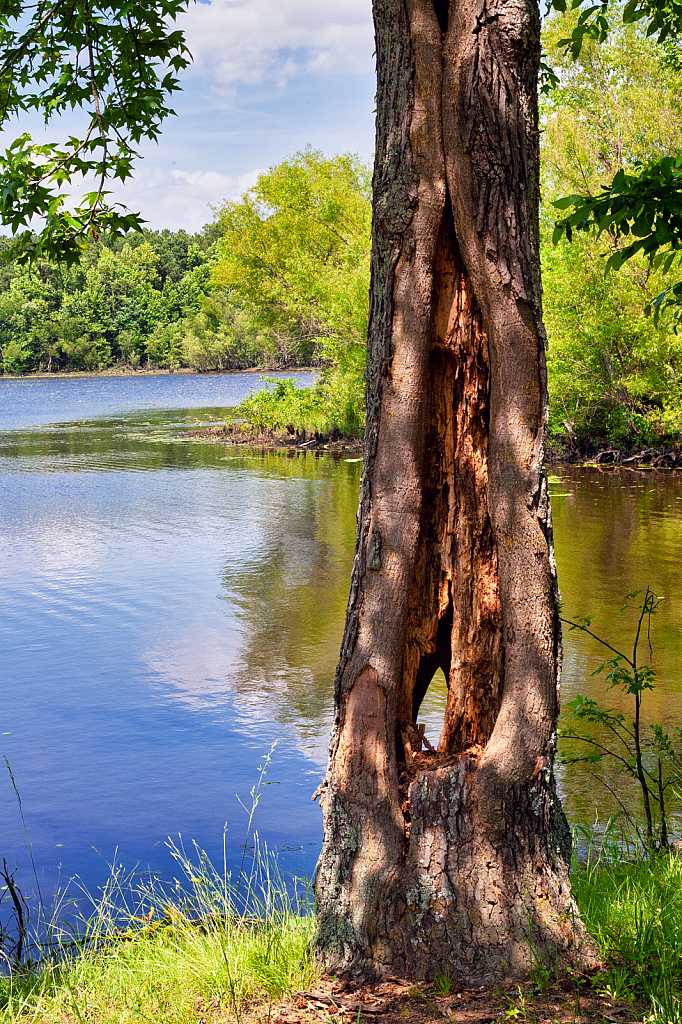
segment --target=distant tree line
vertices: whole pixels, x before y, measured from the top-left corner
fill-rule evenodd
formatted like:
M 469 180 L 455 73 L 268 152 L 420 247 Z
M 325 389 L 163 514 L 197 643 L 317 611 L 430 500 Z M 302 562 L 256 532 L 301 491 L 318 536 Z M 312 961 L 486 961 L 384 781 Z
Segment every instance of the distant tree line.
M 316 365 L 322 369 L 318 386 L 295 407 L 293 418 L 350 431 L 362 431 L 370 230 L 370 170 L 356 157 L 344 154 L 327 159 L 308 149 L 266 172 L 240 201 L 224 203 L 214 222 L 192 237 L 184 231 L 131 233 L 120 240 L 89 242 L 79 261 L 69 267 L 41 260 L 31 266 L 0 263 L 0 350 L 4 374 L 70 371 L 98 371 L 112 366 L 154 368 L 189 367 L 200 371 Z M 8 250 L 9 239 L 0 239 L 0 252 Z
M 316 388 L 300 390 L 281 384 L 248 399 L 241 412 L 259 431 L 298 427 L 361 433 L 364 416 L 364 369 L 368 311 L 371 171 L 357 157 L 346 154 L 329 158 L 309 149 L 270 169 L 242 199 L 224 204 L 213 222 L 196 235 L 170 231 L 134 233 L 114 243 L 90 242 L 78 263 L 67 269 L 40 261 L 32 270 L 9 263 L 0 267 L 0 344 L 4 373 L 25 373 L 40 370 L 98 370 L 109 366 L 190 367 L 201 371 L 317 364 L 322 369 Z M 542 105 L 543 277 L 552 438 L 560 446 L 588 451 L 601 445 L 678 444 L 682 439 L 682 338 L 671 318 L 649 316 L 654 300 L 671 282 L 643 256 L 632 257 L 618 273 L 604 274 L 606 262 L 622 240 L 607 230 L 552 242 L 555 221 L 561 214 L 552 203 L 569 193 L 595 194 L 618 169 L 628 171 L 662 155 L 682 153 L 682 60 L 675 45 L 657 44 L 634 24 L 615 29 L 604 44 L 585 37 L 578 60 L 569 60 L 556 42 L 572 34 L 579 12 L 569 11 L 545 19 L 545 49 L 559 82 Z
M 4 374 L 68 371 L 98 371 L 112 366 L 169 368 L 185 366 L 199 370 L 244 368 L 252 366 L 277 367 L 311 357 L 292 344 L 278 345 L 275 336 L 267 335 L 247 321 L 237 301 L 228 302 L 224 293 L 212 285 L 219 228 L 214 223 L 192 237 L 184 231 L 137 232 L 109 243 L 106 239 L 88 244 L 79 262 L 69 267 L 40 260 L 32 267 L 4 264 L 0 269 L 0 347 Z M 0 247 L 5 250 L 9 240 L 0 238 Z

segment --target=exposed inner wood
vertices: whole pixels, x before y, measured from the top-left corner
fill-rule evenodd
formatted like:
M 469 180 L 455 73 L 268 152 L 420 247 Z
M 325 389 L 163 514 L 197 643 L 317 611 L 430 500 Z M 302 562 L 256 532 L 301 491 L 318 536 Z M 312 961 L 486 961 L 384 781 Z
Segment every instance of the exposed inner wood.
M 497 560 L 488 507 L 488 453 L 489 375 L 487 344 L 478 309 L 460 257 L 448 197 L 439 233 L 434 270 L 435 288 L 429 361 L 429 392 L 422 491 L 423 499 L 414 581 L 410 590 L 401 688 L 398 699 L 396 744 L 399 761 L 407 761 L 422 745 L 417 724 L 419 709 L 435 672 L 441 668 L 448 685 L 447 708 L 437 751 L 446 756 L 476 746 L 484 746 L 491 734 L 499 708 L 503 665 Z

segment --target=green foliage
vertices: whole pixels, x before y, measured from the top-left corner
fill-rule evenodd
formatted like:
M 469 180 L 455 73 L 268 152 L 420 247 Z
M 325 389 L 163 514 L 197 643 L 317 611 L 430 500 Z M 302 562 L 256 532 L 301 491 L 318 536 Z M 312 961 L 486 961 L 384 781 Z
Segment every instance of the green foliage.
M 269 380 L 264 389 L 250 394 L 238 407 L 237 412 L 257 433 L 277 432 L 287 429 L 291 432 L 297 430 L 325 435 L 336 433 L 355 435 L 361 433 L 363 424 L 359 414 L 362 398 L 356 377 L 346 377 L 340 373 L 327 371 L 322 373 L 316 385 L 311 388 L 297 388 L 292 380 Z
M 175 74 L 189 65 L 190 57 L 182 32 L 172 27 L 175 20 L 187 7 L 186 0 L 117 3 L 104 0 L 76 4 L 59 0 L 41 0 L 35 3 L 4 3 L 0 15 L 0 124 L 30 109 L 41 113 L 46 123 L 78 107 L 86 112 L 87 128 L 81 138 L 71 137 L 62 144 L 35 144 L 26 132 L 14 140 L 0 158 L 0 219 L 11 226 L 15 237 L 9 252 L 21 263 L 43 257 L 76 262 L 86 242 L 105 230 L 114 236 L 142 228 L 140 216 L 107 205 L 106 180 L 130 178 L 137 146 L 143 138 L 157 140 L 163 120 L 173 112 L 167 101 L 180 86 Z M 94 188 L 69 212 L 62 187 L 81 174 L 95 179 Z M 31 226 L 37 217 L 45 224 L 36 235 Z
M 291 357 L 291 350 L 279 348 L 273 336 L 254 326 L 252 313 L 238 297 L 232 297 L 211 283 L 212 247 L 207 241 L 212 226 L 192 238 L 184 232 L 145 232 L 87 245 L 79 262 L 67 268 L 39 260 L 31 268 L 11 263 L 0 282 L 0 349 L 5 373 L 66 370 L 97 371 L 112 365 L 158 367 L 188 366 L 201 371 L 286 365 Z
M 682 779 L 682 730 L 678 729 L 677 747 L 660 724 L 645 726 L 641 718 L 644 693 L 654 689 L 656 675 L 653 666 L 639 663 L 639 647 L 644 628 L 649 637 L 652 616 L 656 614 L 661 602 L 648 588 L 627 595 L 620 614 L 628 607 L 628 602 L 641 597 L 631 656 L 621 652 L 591 630 L 591 617 L 577 617 L 571 620 L 561 619 L 571 631 L 578 630 L 594 639 L 613 655 L 594 670 L 593 676 L 604 673 L 609 689 L 618 689 L 623 694 L 633 698 L 634 716 L 630 723 L 622 712 L 602 707 L 596 699 L 579 695 L 567 704 L 575 720 L 598 728 L 590 733 L 570 725 L 559 732 L 562 738 L 579 742 L 587 748 L 587 752 L 578 756 L 564 755 L 563 762 L 568 765 L 579 763 L 595 766 L 606 758 L 638 786 L 642 799 L 646 822 L 646 845 L 651 850 L 668 847 L 668 829 L 667 790 Z
M 257 328 L 238 297 L 234 300 L 229 294 L 221 290 L 214 290 L 201 298 L 197 312 L 185 320 L 183 327 L 182 353 L 186 364 L 203 371 L 243 369 L 264 364 L 273 366 L 289 364 L 290 351 L 279 349 L 274 338 L 266 332 Z
M 650 293 L 651 271 L 645 266 L 632 262 L 616 277 L 604 278 L 603 269 L 606 245 L 584 235 L 570 245 L 564 240 L 553 248 L 546 234 L 541 254 L 544 286 L 544 316 L 549 339 L 548 362 L 548 384 L 550 395 L 550 431 L 553 436 L 566 436 L 586 450 L 593 444 L 625 444 L 637 441 L 644 446 L 677 440 L 682 433 L 682 408 L 679 371 L 682 349 L 682 337 L 645 316 L 641 305 Z
M 657 43 L 663 43 L 670 35 L 675 39 L 682 34 L 682 4 L 675 0 L 631 0 L 619 5 L 616 12 L 609 0 L 592 3 L 588 0 L 571 0 L 570 7 L 571 12 L 578 12 L 570 36 L 559 40 L 559 45 L 567 51 L 574 60 L 578 59 L 586 42 L 593 41 L 599 44 L 606 42 L 617 29 L 620 19 L 625 26 L 646 21 L 646 38 L 657 36 Z M 547 10 L 565 13 L 570 8 L 566 0 L 549 0 Z M 587 2 L 587 7 L 580 9 Z
M 280 429 L 283 422 L 307 430 L 361 432 L 363 420 L 365 341 L 367 326 L 370 226 L 369 171 L 356 157 L 345 155 L 327 159 L 309 149 L 261 175 L 253 190 L 239 202 L 225 204 L 217 222 L 192 239 L 183 232 L 145 232 L 88 243 L 78 263 L 55 268 L 42 259 L 30 267 L 12 266 L 5 291 L 0 290 L 0 340 L 4 372 L 23 373 L 39 369 L 98 370 L 110 365 L 174 367 L 187 366 L 203 371 L 323 363 L 319 384 L 310 392 L 281 390 L 248 399 L 241 413 L 259 430 Z
M 682 156 L 667 156 L 655 163 L 642 167 L 638 174 L 627 174 L 621 167 L 609 185 L 596 196 L 573 195 L 554 202 L 554 206 L 561 210 L 573 207 L 573 212 L 555 225 L 553 239 L 555 243 L 565 234 L 568 240 L 572 240 L 574 230 L 587 231 L 596 226 L 599 237 L 606 231 L 612 240 L 612 250 L 604 266 L 604 273 L 618 269 L 639 253 L 649 258 L 650 266 L 667 274 L 675 262 L 679 265 L 682 246 Z M 646 304 L 645 311 L 657 321 L 662 311 L 672 307 L 675 311 L 675 319 L 682 315 L 682 281 L 667 286 L 651 301 Z
M 552 433 L 563 434 L 583 445 L 588 439 L 619 444 L 638 439 L 646 445 L 679 437 L 682 428 L 679 374 L 680 338 L 643 312 L 669 283 L 662 267 L 653 267 L 641 252 L 629 258 L 618 275 L 603 273 L 618 241 L 610 232 L 580 232 L 570 244 L 565 238 L 552 246 L 549 216 L 544 220 L 542 253 L 545 315 L 550 343 L 548 361 Z M 634 25 L 613 30 L 606 43 L 585 42 L 575 62 L 558 48 L 558 40 L 569 31 L 577 16 L 572 12 L 547 19 L 544 43 L 558 74 L 560 85 L 543 104 L 543 194 L 546 204 L 569 191 L 599 193 L 604 176 L 611 178 L 618 170 L 631 174 L 639 162 L 682 150 L 682 75 L 677 64 Z
M 279 394 L 249 399 L 240 411 L 249 421 L 274 430 L 274 423 L 290 423 L 312 429 L 360 430 L 363 419 L 363 378 L 368 315 L 370 233 L 370 170 L 351 154 L 327 158 L 309 148 L 260 176 L 254 188 L 240 201 L 224 205 L 218 218 L 223 234 L 217 246 L 217 263 L 213 272 L 213 281 L 228 292 L 232 302 L 238 302 L 254 328 L 271 338 L 273 346 L 300 363 L 320 358 L 327 367 L 314 393 Z
M 542 102 L 543 132 L 543 200 L 555 201 L 567 191 L 595 193 L 601 190 L 604 178 L 611 179 L 621 169 L 631 175 L 638 164 L 663 158 L 680 151 L 682 140 L 681 64 L 668 47 L 662 48 L 646 37 L 637 26 L 625 26 L 612 31 L 606 44 L 586 43 L 577 59 L 573 60 L 561 49 L 560 40 L 576 21 L 575 11 L 547 18 L 543 26 L 543 46 L 558 76 L 559 84 Z M 613 3 L 614 18 L 619 7 Z
M 660 154 L 645 153 L 629 168 L 617 165 L 609 169 L 610 184 L 601 186 L 596 196 L 584 181 L 580 192 L 553 200 L 556 209 L 572 211 L 555 223 L 554 242 L 564 235 L 571 241 L 574 230 L 585 231 L 597 230 L 599 236 L 605 233 L 611 242 L 612 250 L 605 264 L 605 272 L 618 269 L 638 254 L 646 256 L 654 269 L 661 269 L 665 275 L 682 262 L 682 159 L 677 148 Z M 604 0 L 581 9 L 586 0 L 574 0 L 568 13 L 566 0 L 550 0 L 547 8 L 562 13 L 569 34 L 556 39 L 556 49 L 576 62 L 584 56 L 584 50 L 612 43 L 613 37 L 627 35 L 647 40 L 655 36 L 661 57 L 660 66 L 680 70 L 680 36 L 682 29 L 682 5 L 676 0 L 629 0 L 623 5 Z M 682 314 L 682 281 L 668 284 L 645 308 L 657 319 L 663 310 L 673 307 L 675 323 Z M 550 84 L 545 91 L 556 85 L 561 89 L 561 75 L 555 66 L 545 74 Z M 655 78 L 651 83 L 654 90 L 658 83 Z
M 100 242 L 87 247 L 80 262 L 71 266 L 55 266 L 42 260 L 30 267 L 13 264 L 4 290 L 0 292 L 0 344 L 4 373 L 22 373 L 38 370 L 100 370 L 112 364 L 171 366 L 186 362 L 183 346 L 186 331 L 182 324 L 198 312 L 209 288 L 209 254 L 200 235 L 191 240 L 184 232 L 135 234 L 109 246 Z
M 256 184 L 240 201 L 226 204 L 218 213 L 222 236 L 218 244 L 214 281 L 252 303 L 254 316 L 268 329 L 288 334 L 292 342 L 309 352 L 319 345 L 335 359 L 342 358 L 339 348 L 363 346 L 367 333 L 369 244 L 370 236 L 369 169 L 349 153 L 326 159 L 321 153 L 307 149 L 259 176 Z

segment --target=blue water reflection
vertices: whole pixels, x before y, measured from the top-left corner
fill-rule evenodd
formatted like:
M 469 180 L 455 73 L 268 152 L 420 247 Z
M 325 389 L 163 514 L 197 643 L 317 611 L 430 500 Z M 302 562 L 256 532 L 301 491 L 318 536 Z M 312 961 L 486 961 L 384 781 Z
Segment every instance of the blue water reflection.
M 330 501 L 331 476 L 311 457 L 303 474 L 265 469 L 263 459 L 185 436 L 187 424 L 172 413 L 145 425 L 135 413 L 125 420 L 114 444 L 109 420 L 89 421 L 81 428 L 10 431 L 0 435 L 0 635 L 2 690 L 0 751 L 8 758 L 20 791 L 32 848 L 44 888 L 49 890 L 58 870 L 64 878 L 77 874 L 92 888 L 107 877 L 106 861 L 117 857 L 131 868 L 137 861 L 167 876 L 173 866 L 163 843 L 168 835 L 184 834 L 222 861 L 223 824 L 228 821 L 228 861 L 238 863 L 247 817 L 236 796 L 248 804 L 262 754 L 278 741 L 255 825 L 271 846 L 300 848 L 285 855 L 292 866 L 311 872 L 320 838 L 320 812 L 309 799 L 320 775 L 320 760 L 301 749 L 297 728 L 283 726 L 270 693 L 249 682 L 243 657 L 253 626 L 240 608 L 241 595 L 226 584 L 226 573 L 236 581 L 263 563 L 273 542 L 287 549 L 286 525 Z M 1 856 L 20 867 L 18 877 L 29 888 L 28 853 L 9 775 L 0 773 Z M 313 532 L 308 540 L 318 555 L 327 543 Z M 233 674 L 242 673 L 241 692 L 230 683 Z M 145 379 L 157 399 L 156 379 Z M 66 400 L 63 415 L 71 415 L 72 401 Z M 16 421 L 2 413 L 3 427 Z
M 0 430 L 17 429 L 45 424 L 87 420 L 95 417 L 112 416 L 142 409 L 200 409 L 208 407 L 235 407 L 252 390 L 260 390 L 264 385 L 263 374 L 255 370 L 237 373 L 214 373 L 203 375 L 176 373 L 106 377 L 67 377 L 24 379 L 0 377 Z M 286 373 L 278 372 L 270 376 L 293 378 L 299 386 L 308 386 L 317 376 L 309 372 L 294 371 Z

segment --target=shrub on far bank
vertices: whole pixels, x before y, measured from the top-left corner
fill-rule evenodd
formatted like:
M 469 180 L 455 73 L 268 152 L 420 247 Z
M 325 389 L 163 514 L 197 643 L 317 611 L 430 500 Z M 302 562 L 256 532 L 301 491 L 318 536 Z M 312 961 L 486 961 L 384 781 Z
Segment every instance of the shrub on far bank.
M 359 436 L 364 428 L 364 396 L 358 384 L 357 376 L 353 374 L 332 373 L 323 371 L 315 386 L 308 388 L 298 388 L 293 380 L 268 379 L 265 388 L 246 397 L 236 410 L 236 415 L 241 418 L 258 434 L 274 433 L 287 429 L 291 432 L 302 430 L 308 433 L 329 434 L 336 433 L 348 436 Z
M 299 390 L 284 383 L 246 400 L 238 411 L 259 433 L 291 427 L 309 432 L 359 434 L 364 424 L 364 372 L 369 301 L 370 169 L 350 153 L 328 158 L 308 148 L 261 175 L 253 188 L 238 202 L 226 203 L 219 213 L 222 237 L 217 245 L 213 281 L 229 290 L 230 300 L 241 313 L 241 320 L 267 337 L 276 338 L 278 352 L 287 344 L 296 361 L 324 365 L 316 388 Z M 235 317 L 231 326 L 236 331 L 239 318 Z

